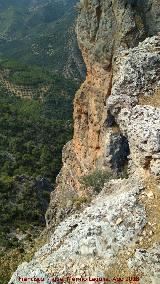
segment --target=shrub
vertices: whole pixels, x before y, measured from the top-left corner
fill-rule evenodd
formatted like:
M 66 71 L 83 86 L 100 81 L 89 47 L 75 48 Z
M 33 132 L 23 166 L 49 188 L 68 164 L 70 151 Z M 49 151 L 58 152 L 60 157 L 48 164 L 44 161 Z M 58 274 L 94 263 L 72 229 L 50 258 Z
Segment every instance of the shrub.
M 86 196 L 80 196 L 76 197 L 73 199 L 74 205 L 78 210 L 81 206 L 82 205 L 90 202 L 91 200 L 91 198 Z
M 97 170 L 97 169 L 87 175 L 84 176 L 80 178 L 80 182 L 83 187 L 86 188 L 92 188 L 94 191 L 99 193 L 103 187 L 106 182 L 113 178 L 113 173 L 110 172 L 105 170 Z
M 128 170 L 128 163 L 126 163 L 123 168 L 121 172 L 119 173 L 117 177 L 123 179 L 128 179 L 129 175 Z
M 80 6 L 83 10 L 84 7 L 84 9 L 88 9 L 89 5 L 89 0 L 80 0 Z

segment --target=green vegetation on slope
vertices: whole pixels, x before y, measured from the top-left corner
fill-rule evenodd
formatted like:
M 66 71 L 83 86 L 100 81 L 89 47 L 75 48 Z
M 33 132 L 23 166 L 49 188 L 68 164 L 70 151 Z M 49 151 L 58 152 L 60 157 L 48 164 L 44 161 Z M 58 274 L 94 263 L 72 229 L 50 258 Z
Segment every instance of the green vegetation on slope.
M 78 0 L 62 0 L 56 1 L 54 0 L 50 1 L 42 0 L 35 1 L 31 0 L 25 1 L 19 1 L 13 0 L 6 3 L 0 3 L 0 19 L 1 23 L 0 28 L 0 56 L 6 58 L 20 60 L 25 63 L 29 64 L 38 65 L 38 66 L 48 68 L 58 72 L 62 72 L 65 77 L 69 77 L 80 81 L 85 77 L 85 71 L 83 61 L 77 44 L 75 32 L 75 25 L 76 11 L 74 7 Z
M 44 216 L 49 202 L 50 193 L 54 187 L 55 179 L 61 167 L 61 154 L 63 145 L 72 137 L 72 103 L 77 85 L 85 76 L 84 64 L 76 41 L 75 28 L 76 11 L 74 7 L 78 0 L 0 0 L 0 120 L 0 236 L 0 283 L 7 284 L 11 275 L 16 268 L 18 264 L 22 262 L 29 247 L 33 246 L 34 240 L 40 233 L 45 224 Z
M 1 60 L 0 65 L 0 70 L 5 73 L 5 70 L 7 70 L 7 76 L 5 75 L 8 80 L 12 83 L 16 85 L 28 86 L 32 87 L 36 87 L 40 84 L 47 84 L 52 83 L 55 81 L 55 77 L 58 81 L 59 75 L 55 76 L 50 72 L 46 70 L 36 66 L 30 66 L 19 62 L 15 60 Z
M 24 175 L 35 179 L 39 176 L 48 180 L 52 184 L 53 184 L 61 166 L 61 153 L 63 145 L 71 138 L 72 130 L 72 102 L 76 87 L 73 83 L 63 78 L 58 78 L 54 77 L 54 82 L 42 102 L 35 100 L 26 100 L 18 98 L 9 94 L 2 88 L 0 91 L 0 185 L 1 185 L 0 189 L 2 193 L 14 188 L 16 181 L 16 176 Z
M 29 100 L 15 96 L 7 90 L 1 83 L 0 88 L 0 214 L 1 218 L 0 223 L 0 263 L 5 258 L 6 264 L 4 268 L 6 271 L 6 265 L 9 265 L 6 255 L 12 256 L 12 250 L 17 250 L 23 255 L 25 248 L 24 244 L 29 235 L 45 226 L 45 212 L 48 206 L 50 193 L 54 187 L 55 179 L 61 167 L 61 159 L 62 147 L 72 136 L 72 102 L 77 86 L 75 83 L 63 77 L 36 67 L 25 66 L 13 61 L 4 61 L 1 65 L 1 72 L 7 70 L 7 80 L 15 84 L 30 88 L 33 84 L 36 88 L 41 83 L 50 83 L 49 87 L 42 101 L 40 98 Z M 7 283 L 9 275 L 14 271 L 8 267 L 10 273 L 5 279 L 5 270 L 0 271 L 0 282 Z M 17 236 L 25 235 L 24 240 L 20 241 Z M 20 255 L 16 256 L 21 259 Z

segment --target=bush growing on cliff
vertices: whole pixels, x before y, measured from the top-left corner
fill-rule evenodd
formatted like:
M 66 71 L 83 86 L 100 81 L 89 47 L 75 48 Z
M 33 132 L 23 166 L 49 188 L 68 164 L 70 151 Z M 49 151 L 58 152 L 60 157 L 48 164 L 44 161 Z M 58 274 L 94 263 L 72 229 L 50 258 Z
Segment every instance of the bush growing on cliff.
M 89 0 L 80 0 L 80 5 L 79 5 L 81 9 L 84 9 L 82 8 L 87 9 L 89 5 Z
M 105 183 L 111 179 L 113 178 L 113 173 L 110 172 L 105 170 L 99 170 L 97 169 L 87 175 L 84 176 L 80 178 L 80 182 L 83 187 L 86 188 L 92 188 L 95 192 L 99 193 L 102 189 Z
M 89 197 L 85 196 L 78 196 L 73 199 L 74 205 L 76 208 L 76 209 L 80 209 L 83 204 L 86 204 L 91 202 L 91 198 L 88 196 Z

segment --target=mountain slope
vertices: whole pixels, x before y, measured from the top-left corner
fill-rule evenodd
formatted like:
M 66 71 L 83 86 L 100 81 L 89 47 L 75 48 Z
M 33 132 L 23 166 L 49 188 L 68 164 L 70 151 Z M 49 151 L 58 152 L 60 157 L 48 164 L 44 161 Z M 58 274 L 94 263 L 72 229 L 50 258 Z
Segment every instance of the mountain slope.
M 160 257 L 159 253 L 160 231 L 159 221 L 160 215 L 160 192 L 159 188 L 160 172 L 160 58 L 160 42 L 159 1 L 155 0 L 146 1 L 134 0 L 111 0 L 87 1 L 82 0 L 77 25 L 78 40 L 87 66 L 87 78 L 76 94 L 74 102 L 74 132 L 73 139 L 64 146 L 63 153 L 63 166 L 57 178 L 57 189 L 52 193 L 50 205 L 46 215 L 47 228 L 52 236 L 41 249 L 36 252 L 32 260 L 19 266 L 8 284 L 17 284 L 25 277 L 27 283 L 31 277 L 36 277 L 38 282 L 41 278 L 44 284 L 55 282 L 75 283 L 88 282 L 112 283 L 119 282 L 123 283 L 156 284 L 160 283 Z
M 72 81 L 54 73 L 36 67 L 20 64 L 14 61 L 6 61 L 1 65 L 0 72 L 0 217 L 0 283 L 6 284 L 14 270 L 15 265 L 22 261 L 23 257 L 29 246 L 33 247 L 34 240 L 45 227 L 45 213 L 49 205 L 50 193 L 54 187 L 55 179 L 59 172 L 61 165 L 61 154 L 63 145 L 71 138 L 72 132 L 72 103 L 77 85 Z
M 71 1 L 65 0 L 53 1 L 35 0 L 0 0 L 0 213 L 1 217 L 0 224 L 0 283 L 6 284 L 16 267 L 25 257 L 26 252 L 34 249 L 35 239 L 45 227 L 45 213 L 49 204 L 50 192 L 54 189 L 55 179 L 59 172 L 61 165 L 61 154 L 63 145 L 72 137 L 72 108 L 73 98 L 80 81 L 84 78 L 85 70 L 81 54 L 77 45 L 74 22 L 76 14 L 74 7 L 76 0 Z
M 0 53 L 1 57 L 14 58 L 29 64 L 33 64 L 53 69 L 58 72 L 62 72 L 67 77 L 71 77 L 80 80 L 84 78 L 85 71 L 81 54 L 78 48 L 74 29 L 74 24 L 76 15 L 76 11 L 74 7 L 78 0 L 43 1 L 45 0 L 37 1 L 27 1 L 15 1 L 1 2 L 0 19 L 1 23 L 0 30 Z

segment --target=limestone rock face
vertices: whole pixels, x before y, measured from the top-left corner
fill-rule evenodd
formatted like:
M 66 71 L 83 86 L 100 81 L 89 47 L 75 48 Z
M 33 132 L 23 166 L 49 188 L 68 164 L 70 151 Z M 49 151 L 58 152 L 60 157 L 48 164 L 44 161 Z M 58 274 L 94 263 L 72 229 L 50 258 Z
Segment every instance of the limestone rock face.
M 136 170 L 139 171 L 145 169 L 158 176 L 160 175 L 160 159 L 160 99 L 159 95 L 160 85 L 160 38 L 155 36 L 151 38 L 147 38 L 144 42 L 139 44 L 138 47 L 120 52 L 119 57 L 115 58 L 113 82 L 111 95 L 107 101 L 107 105 L 110 112 L 114 118 L 121 131 L 128 141 L 130 150 L 130 169 L 132 172 Z
M 153 219 L 149 222 L 147 214 L 150 204 L 158 197 L 158 193 L 154 192 L 155 197 L 145 191 L 145 183 L 134 175 L 128 179 L 113 180 L 106 184 L 101 193 L 83 212 L 70 216 L 57 227 L 49 242 L 38 251 L 30 263 L 24 263 L 19 267 L 12 277 L 9 283 L 19 284 L 19 277 L 42 278 L 44 284 L 53 283 L 51 279 L 56 276 L 63 279 L 64 282 L 69 283 L 67 279 L 69 275 L 80 277 L 87 279 L 90 277 L 101 277 L 105 278 L 122 277 L 126 280 L 128 276 L 135 275 L 135 270 L 142 284 L 148 283 L 159 283 L 160 278 L 159 271 L 160 267 L 159 256 L 159 245 L 155 242 L 158 232 Z M 156 216 L 157 206 L 153 212 Z M 31 281 L 28 283 L 35 283 Z
M 52 193 L 50 205 L 46 215 L 47 226 L 52 226 L 60 222 L 65 216 L 73 211 L 72 201 L 75 197 L 82 194 L 79 183 L 79 177 L 86 174 L 96 168 L 101 169 L 111 169 L 115 172 L 122 171 L 127 162 L 126 158 L 129 154 L 129 145 L 127 145 L 127 136 L 119 128 L 114 115 L 116 108 L 131 107 L 131 108 L 137 104 L 140 97 L 143 99 L 144 95 L 151 98 L 158 87 L 159 75 L 159 41 L 158 37 L 151 37 L 142 42 L 147 37 L 157 34 L 160 29 L 158 1 L 154 0 L 150 1 L 120 0 L 91 0 L 80 1 L 80 9 L 76 28 L 78 41 L 87 69 L 87 76 L 85 81 L 75 96 L 74 105 L 74 132 L 73 139 L 64 147 L 63 154 L 63 167 L 57 179 L 57 185 L 56 190 Z M 158 162 L 156 161 L 152 167 L 153 171 L 157 172 Z
M 85 273 L 88 268 L 90 270 L 91 276 L 95 269 L 102 271 L 110 264 L 114 262 L 114 258 L 124 243 L 130 243 L 133 237 L 137 236 L 146 223 L 146 213 L 144 207 L 139 205 L 137 201 L 137 196 L 143 188 L 142 185 L 134 181 L 134 188 L 130 187 L 128 182 L 121 181 L 117 182 L 113 182 L 110 186 L 114 191 L 107 195 L 107 186 L 104 190 L 104 192 L 97 200 L 93 201 L 92 206 L 87 208 L 83 213 L 71 216 L 60 224 L 51 238 L 49 243 L 40 249 L 36 254 L 32 262 L 28 265 L 26 264 L 18 268 L 18 270 L 12 278 L 14 282 L 15 278 L 24 274 L 32 276 L 30 271 L 41 270 L 43 273 L 43 278 L 46 274 L 47 276 L 54 271 L 55 275 L 61 271 L 63 276 L 63 274 L 65 267 L 68 274 L 75 275 L 81 275 L 81 269 Z M 116 193 L 119 193 L 119 200 L 115 193 L 115 186 L 117 188 Z M 85 258 L 85 269 L 82 269 L 84 262 Z M 121 223 L 119 220 L 121 217 Z

